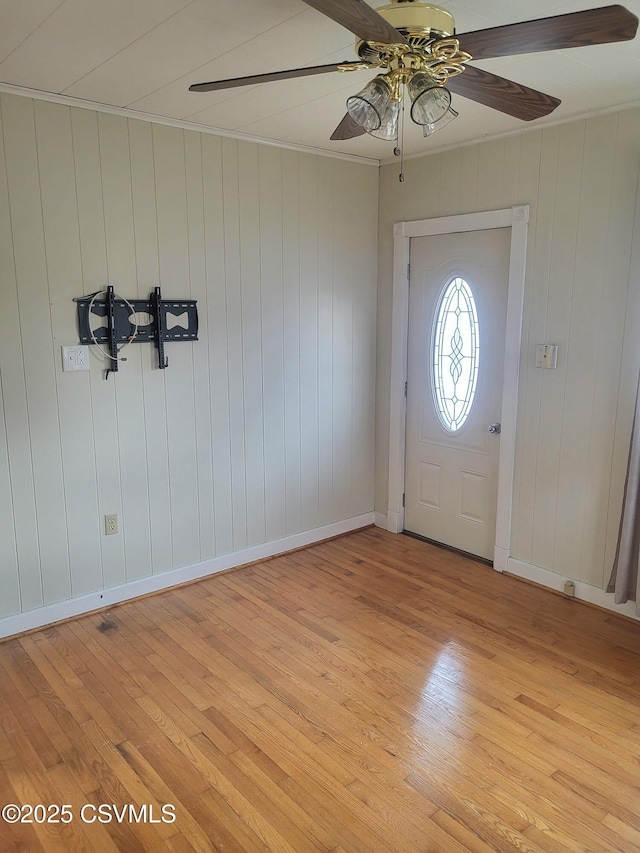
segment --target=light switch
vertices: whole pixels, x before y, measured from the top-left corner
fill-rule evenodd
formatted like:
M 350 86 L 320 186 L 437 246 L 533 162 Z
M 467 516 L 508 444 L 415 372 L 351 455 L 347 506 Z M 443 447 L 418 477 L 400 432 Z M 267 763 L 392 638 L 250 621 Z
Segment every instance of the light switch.
M 542 344 L 536 346 L 536 357 L 535 366 L 538 368 L 550 368 L 555 369 L 557 366 L 558 345 L 546 345 Z

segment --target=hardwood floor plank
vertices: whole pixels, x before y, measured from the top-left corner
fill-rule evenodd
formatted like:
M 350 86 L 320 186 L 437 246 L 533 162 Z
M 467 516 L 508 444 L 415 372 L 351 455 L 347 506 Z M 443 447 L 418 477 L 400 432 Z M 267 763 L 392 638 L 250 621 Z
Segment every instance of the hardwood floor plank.
M 49 775 L 60 794 L 60 802 L 71 805 L 74 817 L 74 822 L 83 822 L 79 818 L 83 806 L 88 802 L 87 794 L 77 783 L 74 770 L 61 764 L 51 770 Z M 92 823 L 89 831 L 85 833 L 87 849 L 92 846 L 108 853 L 119 849 L 115 842 L 104 825 L 96 821 Z M 94 785 L 92 794 L 98 790 L 100 786 Z
M 444 810 L 438 810 L 434 815 L 432 819 L 436 825 L 464 850 L 468 853 L 496 853 L 496 849 L 492 844 L 488 844 L 473 830 L 464 825 L 463 821 L 456 816 L 450 814 Z M 445 844 L 442 849 L 447 850 L 447 845 Z
M 176 825 L 190 847 L 200 853 L 209 853 L 213 836 L 218 830 L 218 825 L 206 803 L 205 798 L 210 788 L 195 791 L 183 782 L 183 777 L 161 764 L 159 773 L 141 751 L 130 740 L 118 745 L 117 750 L 130 767 L 153 794 L 158 802 L 173 804 L 176 810 Z M 238 843 L 238 849 L 243 849 Z M 209 831 L 213 833 L 210 838 Z
M 321 827 L 315 824 L 303 809 L 286 796 L 278 784 L 289 777 L 284 773 L 276 774 L 275 780 L 270 772 L 266 772 L 252 758 L 264 753 L 257 752 L 247 755 L 241 750 L 237 750 L 228 757 L 217 754 L 214 746 L 201 735 L 194 739 L 205 754 L 209 754 L 218 763 L 223 763 L 228 767 L 227 776 L 237 780 L 238 786 L 242 785 L 247 797 L 252 800 L 261 799 L 269 801 L 271 818 L 277 830 L 297 850 L 323 851 L 332 845 L 332 836 Z
M 624 848 L 619 846 L 612 832 L 608 838 L 600 831 L 601 827 L 589 816 L 577 815 L 565 811 L 562 805 L 545 801 L 541 804 L 542 808 L 537 812 L 532 810 L 523 799 L 532 795 L 530 791 L 525 792 L 517 786 L 510 786 L 508 791 L 497 788 L 491 791 L 497 798 L 514 808 L 527 817 L 530 823 L 524 834 L 544 850 L 572 853 L 578 850 L 589 853 L 595 849 L 604 853 L 616 853 Z M 577 839 L 581 837 L 588 837 L 589 841 L 584 843 Z
M 44 849 L 37 836 L 33 824 L 12 824 L 7 832 L 4 826 L 0 834 L 4 850 L 9 853 L 43 853 Z M 8 804 L 22 805 L 19 793 L 12 785 L 7 773 L 8 760 L 3 760 L 0 766 L 0 805 L 4 806 Z
M 620 850 L 627 846 L 631 849 L 640 849 L 640 831 L 614 815 L 607 814 L 602 821 L 603 825 L 610 829 L 618 835 L 620 839 Z
M 228 804 L 269 848 L 281 850 L 285 853 L 295 853 L 295 848 L 278 831 L 274 825 L 274 812 L 270 811 L 268 820 L 254 807 L 241 788 L 237 787 L 237 778 L 227 776 L 229 764 L 212 762 L 194 740 L 188 737 L 160 707 L 145 695 L 136 701 L 146 712 L 156 727 L 160 729 L 177 747 L 187 758 L 190 763 L 209 784 L 212 789 L 219 793 Z
M 77 813 L 83 804 L 148 805 L 156 815 L 166 803 L 175 806 L 175 822 L 2 826 L 0 853 L 99 850 L 258 853 L 640 853 L 640 652 L 640 626 L 567 600 L 420 541 L 371 528 L 0 643 L 0 798 L 5 802 L 71 803 Z

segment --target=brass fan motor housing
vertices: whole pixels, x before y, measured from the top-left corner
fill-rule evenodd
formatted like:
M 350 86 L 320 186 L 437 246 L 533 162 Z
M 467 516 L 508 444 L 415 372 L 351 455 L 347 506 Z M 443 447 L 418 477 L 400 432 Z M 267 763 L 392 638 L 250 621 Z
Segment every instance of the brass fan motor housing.
M 416 0 L 394 0 L 391 4 L 377 8 L 377 13 L 402 34 L 410 44 L 416 47 L 422 47 L 434 39 L 447 38 L 455 34 L 455 21 L 452 15 L 441 7 Z M 378 47 L 358 39 L 356 43 L 356 52 L 363 61 L 375 63 L 379 55 Z

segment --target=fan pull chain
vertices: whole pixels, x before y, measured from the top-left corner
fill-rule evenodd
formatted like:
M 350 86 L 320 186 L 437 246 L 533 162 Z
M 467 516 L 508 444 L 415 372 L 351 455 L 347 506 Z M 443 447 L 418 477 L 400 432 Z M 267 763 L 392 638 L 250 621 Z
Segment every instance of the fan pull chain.
M 394 154 L 401 157 L 400 166 L 399 181 L 404 182 L 405 178 L 403 170 L 404 166 L 404 142 L 405 120 L 405 100 L 403 96 L 401 111 L 400 134 L 400 148 L 394 148 Z

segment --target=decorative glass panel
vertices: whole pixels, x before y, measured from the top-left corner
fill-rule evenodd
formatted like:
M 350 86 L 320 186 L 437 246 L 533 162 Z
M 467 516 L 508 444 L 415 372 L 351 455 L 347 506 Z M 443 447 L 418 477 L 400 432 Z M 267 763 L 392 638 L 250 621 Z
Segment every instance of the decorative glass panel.
M 475 301 L 468 283 L 462 277 L 454 277 L 445 287 L 437 307 L 432 346 L 432 368 L 433 390 L 436 410 L 442 424 L 446 430 L 453 433 L 461 429 L 468 417 L 473 403 L 477 381 L 479 362 L 479 329 Z

